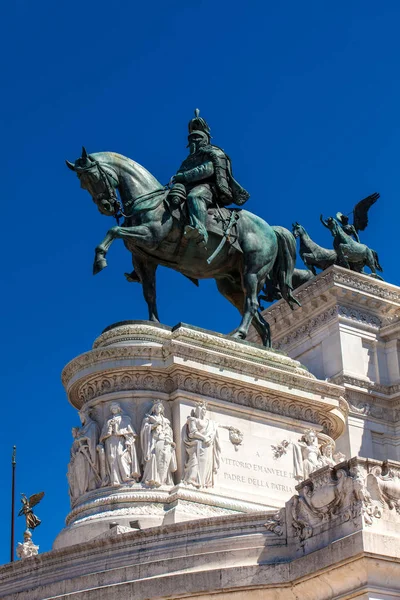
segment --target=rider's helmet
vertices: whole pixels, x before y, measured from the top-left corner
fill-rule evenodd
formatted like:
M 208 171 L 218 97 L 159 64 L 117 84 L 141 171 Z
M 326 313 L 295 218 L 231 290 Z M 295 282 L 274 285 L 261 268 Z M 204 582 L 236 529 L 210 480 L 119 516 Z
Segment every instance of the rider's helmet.
M 192 135 L 196 135 L 201 136 L 208 144 L 211 138 L 210 129 L 206 121 L 201 117 L 200 118 L 200 113 L 199 109 L 195 109 L 195 117 L 190 121 L 188 125 L 189 135 L 189 142 Z

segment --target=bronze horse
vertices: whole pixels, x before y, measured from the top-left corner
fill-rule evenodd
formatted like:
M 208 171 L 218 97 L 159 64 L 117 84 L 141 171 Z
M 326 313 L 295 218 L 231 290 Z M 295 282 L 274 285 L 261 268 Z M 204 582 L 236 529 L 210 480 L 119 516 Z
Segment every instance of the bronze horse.
M 224 211 L 230 221 L 231 209 L 209 208 L 208 213 L 207 228 L 209 235 L 207 251 L 184 237 L 181 211 L 170 206 L 167 196 L 167 191 L 148 171 L 133 160 L 112 152 L 101 152 L 90 155 L 83 149 L 82 156 L 73 163 L 67 162 L 67 166 L 77 174 L 82 188 L 89 192 L 101 213 L 108 216 L 124 215 L 123 226 L 113 226 L 95 251 L 94 274 L 106 267 L 106 255 L 114 239 L 120 238 L 131 253 L 133 264 L 142 284 L 144 297 L 148 305 L 150 321 L 159 321 L 156 303 L 156 284 L 155 275 L 158 264 L 167 266 L 183 274 L 192 280 L 215 278 L 219 290 L 242 314 L 241 324 L 233 333 L 234 338 L 245 339 L 252 322 L 266 347 L 271 347 L 270 327 L 260 313 L 258 295 L 268 275 L 291 307 L 298 302 L 292 295 L 292 277 L 296 256 L 296 248 L 294 236 L 284 227 L 272 227 L 259 217 L 245 210 L 236 210 L 234 231 L 212 261 L 207 261 L 219 247 L 224 234 L 219 224 L 216 228 L 216 214 Z M 122 207 L 117 196 L 118 190 Z

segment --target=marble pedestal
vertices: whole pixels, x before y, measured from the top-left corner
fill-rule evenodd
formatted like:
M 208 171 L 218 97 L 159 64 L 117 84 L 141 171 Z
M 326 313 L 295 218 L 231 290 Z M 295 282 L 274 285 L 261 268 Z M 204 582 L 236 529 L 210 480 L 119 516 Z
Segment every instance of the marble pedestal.
M 296 295 L 302 304 L 293 311 L 282 300 L 272 305 L 263 313 L 271 326 L 273 345 L 302 363 L 318 378 L 344 386 L 349 412 L 346 430 L 338 445 L 347 456 L 366 456 L 380 460 L 388 459 L 400 460 L 400 353 L 399 348 L 400 326 L 400 288 L 385 282 L 334 265 L 296 290 Z M 253 331 L 248 339 L 256 341 L 258 335 Z
M 313 473 L 309 479 L 298 485 L 294 496 L 278 511 L 265 511 L 216 517 L 172 524 L 136 531 L 114 530 L 115 534 L 42 554 L 0 567 L 1 594 L 2 600 L 128 600 L 193 598 L 204 600 L 398 600 L 400 585 L 400 463 L 389 463 L 384 467 L 377 461 L 354 458 L 333 468 L 325 467 Z M 393 494 L 398 500 L 389 499 Z
M 97 481 L 95 488 L 76 499 L 66 520 L 66 527 L 55 540 L 54 549 L 110 535 L 110 525 L 132 530 L 177 523 L 181 521 L 252 512 L 281 507 L 294 493 L 298 481 L 295 477 L 292 452 L 284 452 L 277 458 L 274 448 L 283 441 L 296 443 L 307 429 L 314 429 L 323 441 L 336 440 L 344 431 L 348 404 L 342 399 L 343 387 L 317 379 L 298 362 L 281 353 L 264 349 L 260 346 L 182 324 L 173 329 L 148 322 L 133 321 L 112 325 L 95 341 L 92 350 L 72 360 L 64 369 L 62 378 L 70 403 L 79 410 L 86 409 L 101 432 L 109 416 L 112 403 L 118 402 L 124 414 L 128 415 L 136 433 L 140 432 L 144 418 L 150 411 L 155 399 L 161 400 L 167 417 L 171 423 L 176 450 L 177 466 L 172 484 L 155 487 L 146 485 L 139 480 L 111 486 Z M 220 448 L 219 461 L 211 488 L 183 484 L 187 457 L 183 438 L 188 416 L 199 402 L 207 402 L 208 418 L 215 422 L 218 430 Z M 136 449 L 141 472 L 144 459 L 138 439 Z

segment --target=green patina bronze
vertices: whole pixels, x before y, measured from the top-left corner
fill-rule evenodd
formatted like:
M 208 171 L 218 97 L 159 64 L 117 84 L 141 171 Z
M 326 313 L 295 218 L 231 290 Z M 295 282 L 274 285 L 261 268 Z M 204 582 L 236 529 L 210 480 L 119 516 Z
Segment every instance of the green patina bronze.
M 320 219 L 322 224 L 329 229 L 333 237 L 333 250 L 326 249 L 315 243 L 310 237 L 303 226 L 296 222 L 292 226 L 292 232 L 295 237 L 300 239 L 300 255 L 306 267 L 312 271 L 313 275 L 317 274 L 316 269 L 324 270 L 334 264 L 358 272 L 364 272 L 364 266 L 369 267 L 371 271 L 370 275 L 375 278 L 382 279 L 375 271 L 382 271 L 377 253 L 364 244 L 360 243 L 359 232 L 365 230 L 368 224 L 368 212 L 370 208 L 379 198 L 379 193 L 373 193 L 356 204 L 352 212 L 353 216 L 353 224 L 349 223 L 349 217 L 340 212 L 336 213 L 336 218 L 330 217 L 325 221 L 321 214 Z M 293 278 L 294 289 L 297 287 Z
M 246 338 L 251 322 L 259 333 L 265 346 L 271 346 L 269 325 L 261 315 L 258 296 L 267 279 L 292 308 L 298 302 L 292 294 L 292 278 L 296 257 L 296 243 L 292 234 L 284 227 L 272 227 L 259 217 L 245 210 L 227 207 L 231 202 L 241 207 L 250 196 L 233 177 L 230 159 L 221 148 L 210 144 L 210 129 L 197 110 L 189 125 L 189 155 L 173 178 L 171 189 L 166 189 L 145 169 L 133 160 L 112 152 L 88 154 L 84 148 L 81 156 L 73 163 L 67 162 L 67 166 L 77 174 L 82 188 L 88 191 L 102 214 L 125 219 L 121 226 L 112 227 L 95 252 L 94 275 L 106 267 L 106 255 L 114 239 L 121 238 L 132 255 L 134 271 L 126 277 L 131 281 L 140 281 L 149 310 L 149 320 L 158 322 L 155 273 L 158 265 L 170 267 L 197 283 L 199 279 L 214 278 L 219 291 L 242 313 L 242 321 L 232 336 L 242 339 Z
M 364 244 L 357 242 L 349 235 L 345 231 L 341 225 L 331 216 L 325 221 L 321 215 L 320 219 L 324 226 L 329 229 L 334 239 L 333 243 L 337 256 L 337 264 L 357 272 L 363 272 L 363 268 L 366 266 L 370 268 L 372 277 L 383 280 L 376 272 L 377 270 L 382 271 L 377 253 Z
M 119 237 L 131 253 L 134 270 L 126 276 L 129 282 L 141 282 L 151 321 L 159 322 L 156 300 L 156 270 L 158 265 L 167 266 L 183 274 L 198 286 L 198 279 L 215 278 L 219 291 L 242 313 L 242 319 L 233 336 L 244 340 L 252 323 L 266 347 L 271 346 L 270 327 L 261 314 L 260 300 L 272 301 L 283 297 L 292 308 L 299 303 L 291 291 L 317 275 L 316 269 L 325 269 L 334 264 L 360 272 L 367 266 L 371 269 L 371 275 L 380 278 L 376 271 L 381 269 L 377 253 L 359 242 L 358 232 L 365 229 L 368 223 L 368 211 L 380 194 L 372 194 L 358 203 L 353 210 L 353 225 L 342 212 L 321 222 L 332 232 L 334 250 L 326 249 L 313 242 L 303 227 L 297 222 L 292 225 L 292 233 L 282 227 L 269 225 L 261 218 L 240 208 L 249 198 L 249 194 L 233 177 L 230 159 L 222 149 L 212 144 L 209 126 L 196 109 L 195 116 L 189 123 L 189 153 L 168 186 L 163 186 L 143 167 L 129 158 L 110 152 L 88 154 L 83 147 L 82 155 L 73 163 L 67 161 L 67 166 L 77 174 L 82 188 L 88 191 L 102 215 L 116 217 L 118 225 L 111 228 L 102 242 L 96 249 L 93 273 L 97 273 L 107 266 L 106 255 L 113 241 Z M 300 256 L 308 269 L 295 269 L 296 255 L 296 238 L 300 238 Z M 235 204 L 236 208 L 227 208 L 231 204 Z

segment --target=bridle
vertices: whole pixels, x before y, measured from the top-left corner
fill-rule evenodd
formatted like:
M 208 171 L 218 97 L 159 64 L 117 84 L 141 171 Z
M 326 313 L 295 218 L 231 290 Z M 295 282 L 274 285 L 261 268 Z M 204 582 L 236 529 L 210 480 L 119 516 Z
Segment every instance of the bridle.
M 110 182 L 109 175 L 105 169 L 99 161 L 91 159 L 91 164 L 85 167 L 79 167 L 78 175 L 82 173 L 86 173 L 90 171 L 95 167 L 97 167 L 100 177 L 100 178 L 104 185 L 105 191 L 94 196 L 92 196 L 93 200 L 96 204 L 102 200 L 106 200 L 112 202 L 114 207 L 114 213 L 113 215 L 119 225 L 120 217 L 128 217 L 123 212 L 121 203 L 116 193 L 115 188 Z M 107 169 L 111 170 L 114 173 L 115 179 L 118 183 L 118 176 L 115 170 L 107 164 Z
M 94 197 L 92 196 L 95 203 L 102 200 L 112 201 L 114 204 L 115 210 L 113 215 L 119 226 L 119 221 L 121 217 L 125 218 L 129 218 L 130 214 L 126 215 L 123 211 L 123 206 L 116 193 L 115 188 L 111 183 L 109 178 L 110 176 L 100 162 L 92 159 L 92 163 L 86 167 L 79 167 L 78 173 L 88 172 L 95 167 L 99 170 L 100 177 L 104 184 L 105 188 L 105 192 L 98 194 Z M 131 208 L 134 203 L 140 200 L 139 204 L 149 197 L 161 193 L 170 188 L 171 184 L 171 180 L 169 183 L 151 192 L 139 196 L 131 200 L 127 204 L 127 208 Z M 118 176 L 115 170 L 107 164 L 107 169 L 111 170 L 115 175 L 115 179 L 118 183 Z

